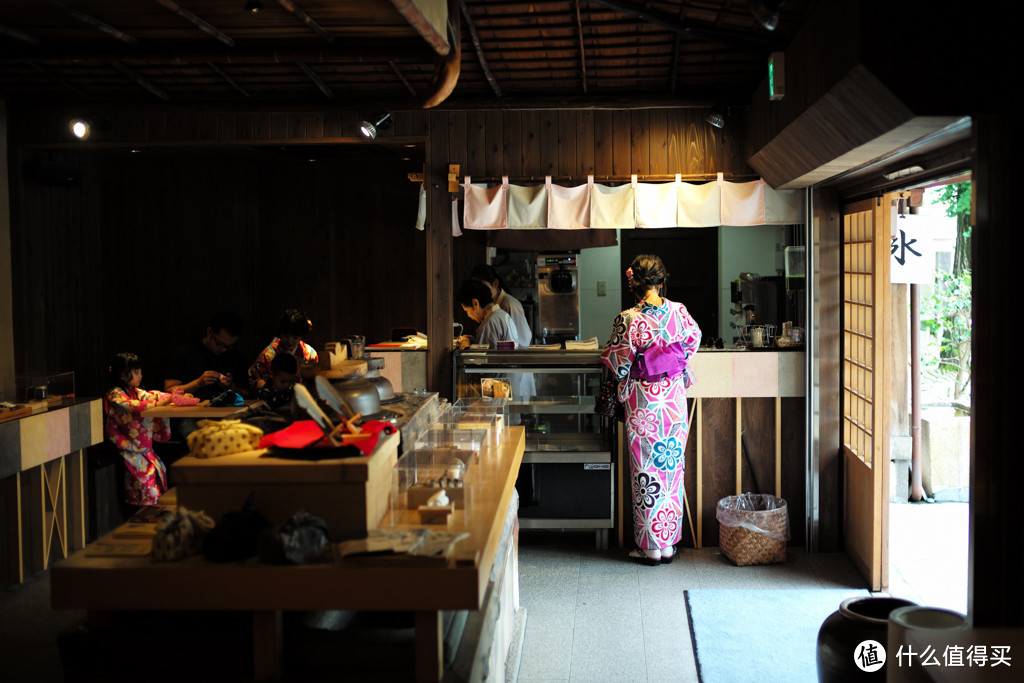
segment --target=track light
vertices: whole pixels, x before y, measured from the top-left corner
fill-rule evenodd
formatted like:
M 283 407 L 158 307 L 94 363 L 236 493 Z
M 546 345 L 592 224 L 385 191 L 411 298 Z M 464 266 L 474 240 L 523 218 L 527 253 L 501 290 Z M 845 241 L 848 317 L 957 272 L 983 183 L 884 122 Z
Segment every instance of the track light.
M 762 26 L 767 30 L 774 31 L 778 24 L 780 16 L 779 12 L 780 8 L 784 5 L 786 0 L 749 0 L 749 6 L 753 15 Z
M 247 0 L 244 6 L 245 10 L 252 13 L 256 13 L 260 12 L 263 8 L 263 3 L 259 0 Z
M 72 134 L 79 140 L 87 140 L 94 130 L 104 130 L 109 128 L 109 123 L 101 116 L 94 115 L 74 118 L 69 123 L 69 128 Z
M 374 114 L 373 118 L 376 122 L 374 123 L 368 120 L 361 121 L 359 128 L 361 134 L 365 137 L 371 139 L 375 139 L 378 130 L 384 130 L 390 128 L 392 122 L 390 113 L 386 112 Z
M 704 119 L 707 123 L 716 128 L 724 128 L 725 124 L 725 119 L 726 107 L 721 104 L 713 106 L 712 110 L 705 114 Z

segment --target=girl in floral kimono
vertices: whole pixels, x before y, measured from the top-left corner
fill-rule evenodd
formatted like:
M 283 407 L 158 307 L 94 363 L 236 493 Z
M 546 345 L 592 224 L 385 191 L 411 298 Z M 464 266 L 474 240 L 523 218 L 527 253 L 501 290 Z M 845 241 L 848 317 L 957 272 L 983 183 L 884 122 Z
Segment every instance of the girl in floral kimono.
M 163 392 L 140 389 L 142 374 L 140 359 L 133 353 L 123 352 L 115 355 L 108 369 L 113 386 L 104 397 L 104 429 L 106 437 L 118 450 L 126 465 L 125 487 L 127 503 L 138 506 L 156 505 L 160 496 L 167 488 L 167 478 L 165 465 L 152 449 L 153 440 L 166 441 L 171 437 L 169 427 L 162 419 L 141 416 L 142 411 L 155 406 L 167 405 L 172 402 L 171 395 Z
M 666 300 L 662 295 L 668 276 L 660 257 L 640 254 L 626 271 L 627 283 L 639 303 L 616 316 L 611 337 L 602 354 L 602 359 L 618 378 L 618 397 L 625 407 L 625 423 L 629 447 L 634 515 L 634 538 L 637 548 L 629 555 L 639 562 L 652 566 L 673 561 L 682 529 L 683 507 L 684 454 L 688 429 L 686 391 L 689 381 L 688 363 L 700 345 L 701 332 L 683 304 Z

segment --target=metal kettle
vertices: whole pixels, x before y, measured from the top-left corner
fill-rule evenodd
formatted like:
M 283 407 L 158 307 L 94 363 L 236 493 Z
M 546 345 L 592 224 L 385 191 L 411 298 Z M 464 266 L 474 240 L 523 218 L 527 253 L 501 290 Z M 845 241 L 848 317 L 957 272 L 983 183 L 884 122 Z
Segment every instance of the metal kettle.
M 393 387 L 389 379 L 380 375 L 380 370 L 384 367 L 385 361 L 384 357 L 371 357 L 366 359 L 368 366 L 367 372 L 362 377 L 373 384 L 378 394 L 381 403 L 386 403 L 398 400 L 394 392 Z

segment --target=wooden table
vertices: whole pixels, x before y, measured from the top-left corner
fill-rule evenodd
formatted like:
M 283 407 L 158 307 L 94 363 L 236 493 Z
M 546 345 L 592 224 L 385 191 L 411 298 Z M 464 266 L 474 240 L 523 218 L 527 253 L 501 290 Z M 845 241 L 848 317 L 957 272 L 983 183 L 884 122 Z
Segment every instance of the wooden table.
M 141 413 L 143 417 L 186 418 L 229 418 L 243 412 L 260 401 L 249 398 L 242 406 L 231 406 L 215 407 L 207 405 L 180 406 L 170 405 L 153 407 L 145 410 Z
M 253 612 L 254 670 L 257 679 L 265 680 L 280 676 L 282 661 L 281 612 L 335 609 L 414 611 L 417 642 L 415 646 L 416 680 L 437 681 L 443 676 L 442 610 L 480 610 L 525 447 L 524 427 L 512 427 L 507 436 L 480 491 L 469 526 L 470 537 L 460 542 L 448 566 L 425 566 L 397 561 L 390 566 L 361 566 L 338 560 L 331 563 L 295 566 L 262 565 L 254 558 L 241 563 L 215 564 L 196 556 L 176 563 L 156 563 L 147 558 L 88 557 L 84 549 L 51 569 L 51 596 L 53 608 L 98 611 L 131 610 L 237 610 Z M 161 586 L 160 591 L 123 591 L 125 585 Z

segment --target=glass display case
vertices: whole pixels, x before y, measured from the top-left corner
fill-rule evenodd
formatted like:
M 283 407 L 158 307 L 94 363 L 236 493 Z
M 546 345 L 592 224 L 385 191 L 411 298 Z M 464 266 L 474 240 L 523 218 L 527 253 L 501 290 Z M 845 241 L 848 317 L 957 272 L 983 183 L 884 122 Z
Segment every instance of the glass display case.
M 520 496 L 520 525 L 524 528 L 554 528 L 595 529 L 599 547 L 607 547 L 607 530 L 614 526 L 615 475 L 614 438 L 615 422 L 594 413 L 595 399 L 599 393 L 602 367 L 599 351 L 535 350 L 506 351 L 470 349 L 456 352 L 453 364 L 455 405 L 466 405 L 484 397 L 488 378 L 507 377 L 511 394 L 507 399 L 507 423 L 525 427 L 526 446 L 517 484 Z

